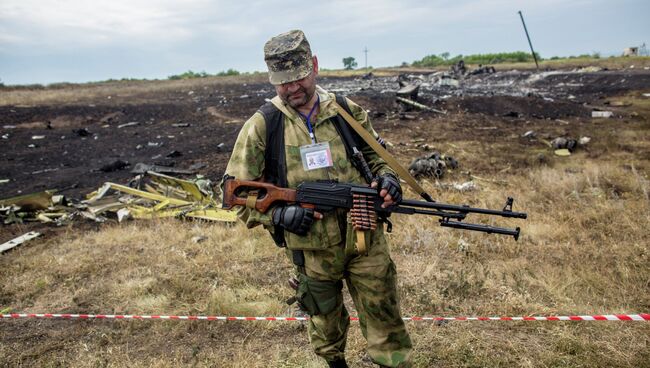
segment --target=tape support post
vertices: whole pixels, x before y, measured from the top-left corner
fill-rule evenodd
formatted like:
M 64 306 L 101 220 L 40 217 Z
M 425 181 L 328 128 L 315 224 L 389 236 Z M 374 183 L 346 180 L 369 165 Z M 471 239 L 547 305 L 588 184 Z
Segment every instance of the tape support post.
M 98 319 L 121 320 L 195 320 L 218 321 L 307 321 L 310 317 L 244 317 L 222 316 L 188 316 L 166 315 L 121 315 L 99 314 L 76 314 L 44 313 L 40 314 L 32 313 L 12 313 L 8 314 L 0 314 L 0 319 L 16 319 L 25 318 L 48 319 Z M 496 317 L 404 317 L 403 321 L 650 321 L 650 314 L 646 313 L 638 314 L 619 314 L 593 315 L 547 316 Z M 353 321 L 358 321 L 358 317 L 349 317 Z

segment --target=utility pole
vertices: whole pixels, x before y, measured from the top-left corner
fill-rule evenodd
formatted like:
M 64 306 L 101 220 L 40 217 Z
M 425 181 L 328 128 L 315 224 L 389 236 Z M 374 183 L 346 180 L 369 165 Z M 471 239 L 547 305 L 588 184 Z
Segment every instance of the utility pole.
M 364 51 L 365 55 L 365 68 L 367 72 L 368 69 L 368 65 L 367 60 L 368 50 L 366 46 L 363 51 Z
M 518 11 L 525 31 L 528 41 L 531 51 L 533 57 L 536 65 L 536 69 L 539 70 L 539 66 L 538 63 L 533 47 L 532 43 L 530 39 L 524 19 L 521 11 Z
M 644 41 L 643 43 L 640 47 L 638 52 L 640 56 L 649 56 L 648 50 L 647 49 L 646 44 Z

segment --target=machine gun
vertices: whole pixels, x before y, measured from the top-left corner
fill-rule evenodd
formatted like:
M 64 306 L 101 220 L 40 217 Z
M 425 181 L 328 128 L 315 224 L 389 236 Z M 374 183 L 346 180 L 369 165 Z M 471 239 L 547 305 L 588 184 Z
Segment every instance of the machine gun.
M 238 180 L 231 176 L 225 176 L 223 184 L 223 209 L 230 209 L 234 206 L 246 206 L 264 213 L 276 202 L 292 204 L 296 203 L 305 208 L 311 208 L 319 212 L 327 212 L 340 208 L 347 209 L 350 213 L 352 223 L 356 231 L 375 230 L 378 220 L 387 223 L 387 232 L 391 232 L 392 224 L 388 219 L 391 213 L 434 215 L 440 217 L 440 226 L 513 236 L 516 241 L 520 233 L 519 226 L 514 229 L 462 222 L 468 214 L 473 213 L 505 217 L 527 219 L 527 213 L 512 211 L 513 198 L 508 198 L 503 210 L 494 210 L 433 202 L 410 200 L 403 200 L 397 204 L 382 209 L 383 198 L 379 196 L 377 189 L 360 185 L 330 181 L 305 182 L 298 185 L 297 189 L 281 188 L 268 183 L 253 181 Z

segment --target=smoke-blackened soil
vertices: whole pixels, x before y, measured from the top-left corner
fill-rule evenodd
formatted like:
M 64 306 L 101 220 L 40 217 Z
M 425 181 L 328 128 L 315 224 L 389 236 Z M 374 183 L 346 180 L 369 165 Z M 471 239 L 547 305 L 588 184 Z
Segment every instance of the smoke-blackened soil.
M 174 87 L 159 88 L 164 82 L 150 82 L 151 88 L 142 88 L 123 96 L 95 91 L 94 97 L 80 96 L 79 101 L 0 106 L 1 158 L 0 179 L 9 179 L 8 183 L 0 184 L 0 198 L 50 189 L 57 189 L 68 196 L 79 196 L 95 189 L 106 181 L 122 183 L 134 176 L 130 171 L 136 163 L 156 164 L 186 169 L 198 165 L 198 172 L 217 182 L 222 175 L 241 124 L 268 98 L 274 96 L 274 89 L 262 79 L 252 83 L 225 82 L 215 79 L 213 83 L 203 80 L 194 87 L 190 82 Z M 586 134 L 592 122 L 591 111 L 600 109 L 613 110 L 617 119 L 627 119 L 634 112 L 624 106 L 610 106 L 608 98 L 650 87 L 650 71 L 633 71 L 569 72 L 548 72 L 537 74 L 530 72 L 507 71 L 461 78 L 455 87 L 440 85 L 439 73 L 363 78 L 321 78 L 319 82 L 325 88 L 348 96 L 370 110 L 374 127 L 394 145 L 392 150 L 406 166 L 418 153 L 419 145 L 409 143 L 415 140 L 425 141 L 434 146 L 492 139 L 507 140 L 514 151 L 522 152 L 531 141 L 518 139 L 525 131 L 534 130 L 548 137 Z M 419 102 L 434 108 L 446 111 L 446 115 L 406 108 L 395 103 L 395 92 L 399 87 L 398 81 L 420 84 Z M 58 88 L 66 92 L 83 87 L 71 85 Z M 5 88 L 0 94 L 16 92 L 10 88 Z M 524 160 L 513 166 L 526 165 Z

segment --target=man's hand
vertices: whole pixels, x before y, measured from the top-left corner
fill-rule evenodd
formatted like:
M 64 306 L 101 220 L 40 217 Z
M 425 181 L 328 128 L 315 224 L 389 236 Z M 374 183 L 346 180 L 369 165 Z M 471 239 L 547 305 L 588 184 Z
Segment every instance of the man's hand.
M 272 215 L 272 224 L 281 226 L 288 231 L 296 234 L 302 236 L 307 234 L 314 220 L 322 218 L 322 214 L 319 213 L 310 208 L 304 208 L 297 205 L 290 205 L 286 206 L 275 208 Z
M 398 204 L 402 199 L 402 190 L 398 179 L 394 175 L 390 174 L 384 174 L 374 179 L 371 184 L 371 188 L 379 188 L 379 195 L 383 198 L 384 202 L 381 207 L 386 208 L 391 205 Z

